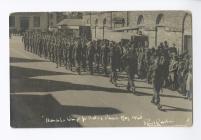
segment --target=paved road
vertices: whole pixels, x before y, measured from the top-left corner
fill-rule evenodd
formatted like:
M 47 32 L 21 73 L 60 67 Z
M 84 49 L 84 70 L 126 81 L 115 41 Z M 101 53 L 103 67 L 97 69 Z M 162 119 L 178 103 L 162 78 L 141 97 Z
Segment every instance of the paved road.
M 161 96 L 162 111 L 157 110 L 156 106 L 150 103 L 153 92 L 151 86 L 143 81 L 139 80 L 135 82 L 137 87 L 137 94 L 134 95 L 126 91 L 125 87 L 126 83 L 126 79 L 122 78 L 118 81 L 119 87 L 115 87 L 109 82 L 109 78 L 102 75 L 94 75 L 92 76 L 87 73 L 80 75 L 78 75 L 74 72 L 67 70 L 63 67 L 56 68 L 55 64 L 28 52 L 24 51 L 22 42 L 21 42 L 19 37 L 13 37 L 10 41 L 10 57 L 11 85 L 10 89 L 11 93 L 11 126 L 16 127 L 87 127 L 110 126 L 185 126 L 191 126 L 192 122 L 192 102 L 184 99 L 180 94 L 175 91 L 171 91 L 167 89 L 163 89 Z M 126 76 L 123 73 L 122 76 Z

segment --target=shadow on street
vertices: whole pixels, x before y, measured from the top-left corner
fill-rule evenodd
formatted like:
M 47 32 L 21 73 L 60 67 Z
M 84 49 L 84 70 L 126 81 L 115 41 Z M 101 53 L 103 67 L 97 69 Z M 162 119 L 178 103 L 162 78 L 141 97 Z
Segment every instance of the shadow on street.
M 15 128 L 35 128 L 44 127 L 42 128 L 49 127 L 82 127 L 76 120 L 72 121 L 67 121 L 62 123 L 60 122 L 53 122 L 49 123 L 45 122 L 46 118 L 63 119 L 67 118 L 76 119 L 75 117 L 72 117 L 72 115 L 104 115 L 109 114 L 107 115 L 122 113 L 118 110 L 113 108 L 97 107 L 74 106 L 65 106 L 61 105 L 50 95 L 29 95 L 15 94 L 11 94 L 10 98 L 11 104 L 11 108 L 10 125 Z
M 46 60 L 30 59 L 20 58 L 14 57 L 10 57 L 10 63 L 17 63 L 30 62 L 50 62 Z
M 76 75 L 72 73 L 50 72 L 52 71 L 50 71 L 40 70 L 27 68 L 23 68 L 12 66 L 11 65 L 10 72 L 11 77 L 10 86 L 10 92 L 13 93 L 19 92 L 17 93 L 24 92 L 44 92 L 55 91 L 74 90 L 83 90 L 102 91 L 120 93 L 128 93 L 128 91 L 122 89 L 112 88 L 101 87 L 97 86 L 90 85 L 74 84 L 76 83 L 57 81 L 52 80 L 34 79 L 30 77 L 38 76 L 57 75 Z
M 161 111 L 167 112 L 168 111 L 177 111 L 188 112 L 192 112 L 192 109 L 188 109 L 176 107 L 168 105 L 162 105 L 162 107 Z

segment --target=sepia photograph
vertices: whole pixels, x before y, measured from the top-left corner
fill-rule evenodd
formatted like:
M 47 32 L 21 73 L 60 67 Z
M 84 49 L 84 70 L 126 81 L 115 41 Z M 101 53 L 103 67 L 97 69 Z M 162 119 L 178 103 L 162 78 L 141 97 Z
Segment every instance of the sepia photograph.
M 45 128 L 68 127 L 191 127 L 193 124 L 193 69 L 192 20 L 193 14 L 189 11 L 163 10 L 165 11 L 75 11 L 53 12 L 12 12 L 9 16 L 9 39 L 10 61 L 10 126 L 14 128 Z

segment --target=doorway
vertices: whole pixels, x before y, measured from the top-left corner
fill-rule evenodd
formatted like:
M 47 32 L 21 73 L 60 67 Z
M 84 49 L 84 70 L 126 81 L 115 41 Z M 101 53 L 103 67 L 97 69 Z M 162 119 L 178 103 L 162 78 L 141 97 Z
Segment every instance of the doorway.
M 23 32 L 29 29 L 29 18 L 27 17 L 21 17 L 20 22 L 20 30 Z
M 188 51 L 188 53 L 191 57 L 192 53 L 192 35 L 184 35 L 184 51 Z

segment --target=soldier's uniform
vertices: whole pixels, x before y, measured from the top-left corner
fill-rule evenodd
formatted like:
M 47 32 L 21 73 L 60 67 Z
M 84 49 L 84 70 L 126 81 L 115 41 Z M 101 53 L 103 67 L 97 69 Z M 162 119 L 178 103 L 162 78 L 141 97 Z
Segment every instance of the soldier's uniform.
M 48 38 L 47 43 L 47 50 L 48 54 L 48 58 L 51 62 L 51 46 L 52 40 L 51 42 L 50 38 Z
M 134 94 L 135 90 L 134 79 L 134 77 L 137 72 L 137 55 L 135 51 L 133 50 L 135 49 L 131 49 L 123 56 L 123 60 L 126 66 L 125 69 L 127 73 L 128 77 L 128 79 L 127 90 L 131 90 Z
M 87 63 L 87 45 L 85 44 L 83 44 L 82 49 L 82 66 L 84 71 L 86 71 Z
M 54 52 L 55 42 L 56 41 L 52 40 L 50 46 L 50 61 L 54 62 L 55 61 L 54 57 L 55 59 L 54 55 Z
M 75 55 L 77 67 L 76 69 L 79 75 L 80 73 L 81 75 L 81 63 L 82 53 L 82 49 L 81 44 L 79 41 L 77 44 L 76 42 L 75 49 Z
M 39 39 L 38 48 L 38 54 L 41 58 L 42 55 L 43 45 L 43 40 L 41 39 Z
M 24 48 L 26 51 L 28 47 L 28 43 L 29 39 L 27 33 L 25 33 L 24 38 Z
M 101 57 L 101 47 L 100 43 L 97 43 L 96 48 L 95 59 L 96 57 L 96 70 L 98 73 L 100 69 Z
M 63 40 L 61 40 L 59 45 L 60 45 L 59 49 L 60 47 L 59 54 L 59 65 L 62 66 L 60 65 L 64 64 L 64 52 L 63 54 L 65 45 Z
M 109 61 L 109 54 L 110 50 L 108 46 L 109 45 L 104 44 L 104 46 L 102 46 L 102 52 L 101 50 L 102 55 L 102 59 L 104 70 L 105 75 L 109 74 L 107 72 L 107 68 Z
M 58 59 L 57 61 L 58 55 L 58 44 L 57 40 L 55 40 L 54 45 L 53 49 L 54 47 L 53 54 L 54 60 L 53 58 L 54 61 L 52 62 L 56 62 L 54 63 L 58 64 Z M 58 67 L 58 66 L 57 65 L 57 67 Z
M 68 56 L 69 52 L 68 54 L 69 50 L 69 45 L 66 39 L 65 41 L 64 45 L 65 43 L 64 50 L 64 63 L 66 70 L 68 66 Z
M 156 56 L 154 60 L 154 62 L 152 66 L 153 75 L 152 76 L 152 80 L 154 92 L 151 102 L 157 105 L 159 110 L 161 108 L 160 103 L 160 91 L 161 91 L 164 80 L 164 63 L 165 59 L 164 61 L 164 56 L 159 56 L 161 55 L 157 56 Z
M 29 37 L 27 38 L 29 38 L 28 45 L 26 50 L 29 51 L 31 47 L 33 39 L 31 35 L 29 33 Z
M 69 51 L 69 67 L 72 72 L 72 68 L 74 65 L 74 45 L 72 44 L 70 44 Z
M 152 66 L 154 63 L 154 58 L 153 54 L 151 54 L 148 60 L 147 74 L 147 81 L 148 83 L 152 83 L 152 74 L 153 70 L 152 72 Z
M 31 38 L 33 38 L 31 40 L 30 51 L 33 52 L 34 45 L 35 37 L 34 39 L 34 35 L 33 33 Z
M 140 51 L 138 57 L 138 72 L 139 78 L 143 79 L 145 75 L 145 61 L 144 63 L 145 58 L 145 54 L 143 48 L 140 48 Z
M 49 57 L 48 56 L 48 44 L 47 37 L 44 41 L 44 45 L 43 52 L 45 58 Z
M 33 37 L 33 43 L 32 47 L 33 49 L 33 53 L 36 54 L 37 42 L 37 36 L 35 34 Z
M 90 74 L 93 75 L 93 66 L 95 51 L 94 44 L 91 43 L 88 48 L 88 62 Z
M 119 46 L 116 46 L 114 45 L 111 50 L 111 71 L 112 69 L 111 77 L 110 81 L 115 84 L 116 87 L 117 85 L 117 69 L 119 69 L 120 61 L 120 50 Z
M 57 69 L 59 65 L 60 66 L 61 66 L 61 62 L 62 52 L 62 48 L 61 44 L 59 40 L 57 40 L 56 49 L 56 59 Z

